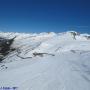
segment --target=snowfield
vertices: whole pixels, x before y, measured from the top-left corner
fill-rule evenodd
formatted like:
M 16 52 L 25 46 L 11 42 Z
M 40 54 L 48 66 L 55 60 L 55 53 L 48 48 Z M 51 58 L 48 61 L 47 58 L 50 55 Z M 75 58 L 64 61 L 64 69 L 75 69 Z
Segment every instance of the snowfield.
M 3 87 L 16 87 L 18 88 L 14 90 L 90 90 L 90 39 L 86 37 L 90 36 L 90 35 L 86 34 L 77 34 L 74 40 L 73 36 L 69 30 L 68 32 L 60 33 L 53 33 L 55 32 L 45 33 L 36 34 L 30 33 L 32 34 L 16 33 L 8 33 L 0 32 L 0 37 L 11 38 L 15 37 L 16 36 L 15 40 L 11 47 L 17 49 L 14 51 L 9 53 L 2 62 L 1 64 L 0 62 L 0 88 Z M 2 89 L 0 89 L 0 90 L 4 90 Z

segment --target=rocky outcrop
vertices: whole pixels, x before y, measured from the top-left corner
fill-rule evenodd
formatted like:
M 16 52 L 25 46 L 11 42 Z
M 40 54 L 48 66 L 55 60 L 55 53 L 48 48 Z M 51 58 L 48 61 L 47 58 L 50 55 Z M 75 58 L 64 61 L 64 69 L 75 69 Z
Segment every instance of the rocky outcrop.
M 16 37 L 12 38 L 13 39 L 8 39 L 0 37 L 0 63 L 9 52 L 14 50 L 15 49 L 11 48 L 11 46 L 13 42 Z
M 86 36 L 84 37 L 88 40 L 90 40 L 90 36 Z

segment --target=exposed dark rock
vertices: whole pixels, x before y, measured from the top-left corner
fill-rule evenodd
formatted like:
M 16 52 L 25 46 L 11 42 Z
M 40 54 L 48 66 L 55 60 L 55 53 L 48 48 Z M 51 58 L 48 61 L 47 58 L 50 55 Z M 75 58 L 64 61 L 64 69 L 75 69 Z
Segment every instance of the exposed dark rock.
M 21 54 L 21 50 L 20 49 L 16 49 L 17 54 L 15 55 L 18 57 L 22 59 L 28 59 L 33 57 L 24 57 L 19 54 Z
M 56 56 L 53 54 L 45 53 L 41 53 L 35 52 L 33 54 L 34 56 L 38 56 L 43 57 L 43 55 L 47 54 L 46 55 Z
M 16 50 L 15 49 L 11 49 L 11 46 L 13 42 L 16 37 L 12 38 L 13 39 L 8 39 L 0 37 L 0 63 L 3 59 L 5 55 L 6 56 L 10 51 Z
M 87 40 L 90 40 L 90 36 L 85 36 Z
M 17 58 L 18 57 L 22 59 L 28 59 L 33 57 L 24 57 L 17 54 Z

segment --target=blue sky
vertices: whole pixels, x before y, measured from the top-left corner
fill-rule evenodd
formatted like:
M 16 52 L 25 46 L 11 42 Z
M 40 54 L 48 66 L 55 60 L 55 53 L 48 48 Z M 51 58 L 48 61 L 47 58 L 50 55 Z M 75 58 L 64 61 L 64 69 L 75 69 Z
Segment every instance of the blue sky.
M 48 32 L 52 31 L 57 32 L 61 32 L 71 30 L 73 30 L 81 32 L 86 32 L 90 33 L 90 0 L 0 0 L 0 29 L 1 31 L 22 32 Z

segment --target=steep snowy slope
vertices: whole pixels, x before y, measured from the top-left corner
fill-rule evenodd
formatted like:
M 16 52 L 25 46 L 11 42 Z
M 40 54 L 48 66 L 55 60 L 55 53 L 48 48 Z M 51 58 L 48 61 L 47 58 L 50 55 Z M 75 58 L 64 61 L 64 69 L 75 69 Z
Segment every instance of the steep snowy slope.
M 17 87 L 16 90 L 90 90 L 90 44 L 89 35 L 85 34 L 77 34 L 77 32 L 73 32 L 75 33 L 75 38 L 71 32 L 57 33 L 52 33 L 54 32 L 48 33 L 33 34 L 15 33 L 5 33 L 1 32 L 0 35 L 0 37 L 12 38 L 16 36 L 15 40 L 11 47 L 16 49 L 15 50 L 15 51 L 9 53 L 2 62 L 1 64 L 0 62 L 0 88 L 7 87 L 12 89 L 13 87 Z

